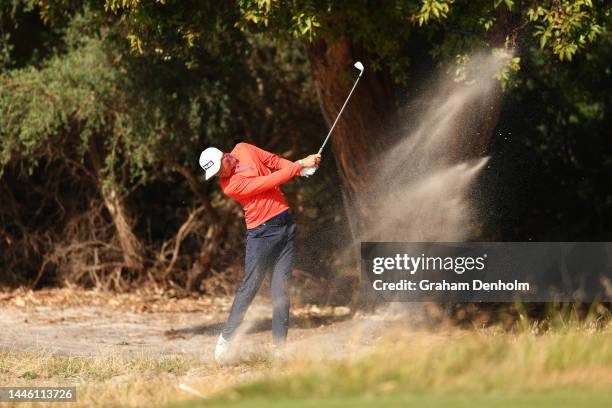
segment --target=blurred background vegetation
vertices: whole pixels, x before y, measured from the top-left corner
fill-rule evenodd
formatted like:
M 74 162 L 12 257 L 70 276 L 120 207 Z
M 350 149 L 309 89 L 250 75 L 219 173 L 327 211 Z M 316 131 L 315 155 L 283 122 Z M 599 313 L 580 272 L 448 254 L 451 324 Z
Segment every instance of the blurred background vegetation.
M 244 230 L 240 207 L 222 195 L 216 182 L 205 182 L 196 161 L 200 151 L 210 144 L 229 151 L 237 141 L 246 141 L 294 160 L 315 151 L 351 85 L 350 66 L 357 59 L 364 61 L 369 71 L 339 126 L 323 169 L 313 179 L 292 181 L 284 189 L 300 226 L 297 268 L 322 277 L 342 267 L 334 257 L 350 234 L 343 206 L 361 189 L 380 153 L 402 135 L 396 132 L 400 108 L 423 88 L 435 70 L 451 70 L 475 52 L 511 49 L 515 56 L 500 74 L 500 91 L 477 144 L 457 153 L 458 159 L 487 154 L 492 157 L 476 192 L 484 222 L 476 240 L 557 241 L 612 240 L 612 153 L 610 113 L 612 44 L 610 6 L 605 1 L 397 0 L 390 1 L 242 0 L 220 2 L 205 0 L 1 0 L 0 15 L 0 283 L 37 287 L 68 284 L 126 290 L 136 284 L 168 285 L 186 291 L 214 291 L 211 281 L 240 279 Z

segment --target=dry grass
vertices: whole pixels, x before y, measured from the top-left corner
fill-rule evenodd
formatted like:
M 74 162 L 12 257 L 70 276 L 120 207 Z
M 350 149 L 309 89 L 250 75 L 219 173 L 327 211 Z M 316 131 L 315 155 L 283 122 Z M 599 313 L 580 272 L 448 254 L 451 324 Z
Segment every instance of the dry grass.
M 161 406 L 195 397 L 178 388 L 179 383 L 186 383 L 207 397 L 237 399 L 257 397 L 334 398 L 346 396 L 430 392 L 502 392 L 545 391 L 567 389 L 611 389 L 612 380 L 612 324 L 599 322 L 567 322 L 543 332 L 528 324 L 528 329 L 512 333 L 494 328 L 479 330 L 414 331 L 391 329 L 371 346 L 371 352 L 358 356 L 347 353 L 348 357 L 332 360 L 315 360 L 294 356 L 285 363 L 273 363 L 261 357 L 223 367 L 201 361 L 195 355 L 141 355 L 125 356 L 106 350 L 92 357 L 75 357 L 59 355 L 43 350 L 28 353 L 0 350 L 0 382 L 10 386 L 76 385 L 78 402 L 74 406 Z M 19 403 L 18 407 L 37 406 Z
M 512 335 L 488 330 L 479 332 L 461 331 L 435 334 L 429 333 L 389 333 L 374 349 L 374 353 L 362 358 L 344 360 L 330 365 L 306 365 L 300 374 L 277 380 L 272 380 L 247 387 L 240 391 L 248 395 L 252 393 L 265 395 L 289 389 L 294 396 L 307 396 L 352 395 L 360 393 L 384 393 L 397 390 L 415 392 L 438 391 L 442 392 L 457 391 L 525 391 L 571 387 L 612 388 L 612 328 L 608 326 L 602 330 L 572 329 L 561 332 L 551 332 L 538 336 L 526 333 Z
M 200 361 L 197 355 L 159 355 L 145 354 L 124 356 L 110 349 L 104 350 L 91 357 L 79 357 L 62 355 L 46 350 L 39 350 L 35 352 L 19 352 L 3 349 L 0 353 L 0 382 L 6 386 L 77 386 L 77 403 L 71 406 L 77 407 L 144 406 L 158 406 L 194 397 L 178 388 L 180 383 L 188 383 L 208 395 L 212 395 L 247 379 L 257 378 L 258 374 L 269 369 L 270 365 L 266 360 L 260 359 L 245 361 L 226 367 Z M 34 403 L 18 403 L 18 407 L 41 406 Z

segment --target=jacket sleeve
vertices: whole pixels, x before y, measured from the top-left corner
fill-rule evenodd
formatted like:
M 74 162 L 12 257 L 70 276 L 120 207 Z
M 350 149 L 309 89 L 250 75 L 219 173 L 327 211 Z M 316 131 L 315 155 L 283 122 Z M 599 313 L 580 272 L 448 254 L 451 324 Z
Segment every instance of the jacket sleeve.
M 231 181 L 227 184 L 223 190 L 226 195 L 237 200 L 261 193 L 278 186 L 288 181 L 292 178 L 300 174 L 302 168 L 300 164 L 296 162 L 295 163 L 289 162 L 290 166 L 285 167 L 268 175 L 264 176 L 248 177 L 234 176 Z
M 270 152 L 253 145 L 248 145 L 255 153 L 259 159 L 263 162 L 266 167 L 276 170 L 280 170 L 284 168 L 293 166 L 294 162 L 290 161 Z

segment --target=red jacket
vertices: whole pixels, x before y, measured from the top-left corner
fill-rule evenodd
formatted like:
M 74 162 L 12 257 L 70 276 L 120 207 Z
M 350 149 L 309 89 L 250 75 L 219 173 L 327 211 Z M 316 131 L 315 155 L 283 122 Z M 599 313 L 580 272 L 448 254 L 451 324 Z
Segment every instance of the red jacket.
M 283 212 L 289 208 L 279 186 L 301 173 L 301 165 L 297 162 L 292 162 L 248 143 L 238 143 L 230 154 L 237 159 L 236 166 L 229 177 L 220 179 L 220 184 L 223 192 L 228 196 L 238 201 L 243 206 L 247 230 L 255 228 L 274 216 Z

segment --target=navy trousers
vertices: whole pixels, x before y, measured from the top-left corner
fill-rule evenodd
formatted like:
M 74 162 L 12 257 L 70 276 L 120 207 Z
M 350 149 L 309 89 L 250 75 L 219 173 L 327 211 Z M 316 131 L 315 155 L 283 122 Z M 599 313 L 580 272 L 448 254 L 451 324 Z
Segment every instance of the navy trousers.
M 271 287 L 273 305 L 272 326 L 273 339 L 275 344 L 283 344 L 287 337 L 289 318 L 289 308 L 290 304 L 288 290 L 293 266 L 294 250 L 294 239 L 296 227 L 290 216 L 286 215 L 284 225 L 269 225 L 265 223 L 247 231 L 246 242 L 245 269 L 242 284 L 235 297 L 226 323 L 222 332 L 224 338 L 229 341 L 243 320 L 246 312 L 268 272 L 272 272 Z

